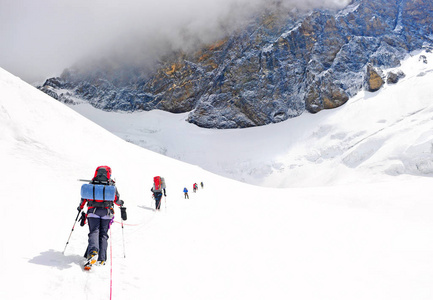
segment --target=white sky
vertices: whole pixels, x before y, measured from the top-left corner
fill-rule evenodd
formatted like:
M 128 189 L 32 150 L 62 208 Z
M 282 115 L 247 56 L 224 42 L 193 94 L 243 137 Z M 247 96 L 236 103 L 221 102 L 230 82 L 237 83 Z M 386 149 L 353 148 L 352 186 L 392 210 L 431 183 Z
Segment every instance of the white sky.
M 0 66 L 29 82 L 46 79 L 47 77 L 59 75 L 63 69 L 88 56 L 98 56 L 115 51 L 120 57 L 145 56 L 158 51 L 158 47 L 164 47 L 167 40 L 173 47 L 182 47 L 185 42 L 185 35 L 192 39 L 205 40 L 217 37 L 221 34 L 221 25 L 230 27 L 235 26 L 252 10 L 272 1 L 268 0 L 170 0 L 150 1 L 128 0 L 67 0 L 63 1 L 53 0 L 0 0 Z M 301 7 L 343 5 L 347 4 L 347 0 L 306 1 L 292 0 L 283 0 L 285 5 Z

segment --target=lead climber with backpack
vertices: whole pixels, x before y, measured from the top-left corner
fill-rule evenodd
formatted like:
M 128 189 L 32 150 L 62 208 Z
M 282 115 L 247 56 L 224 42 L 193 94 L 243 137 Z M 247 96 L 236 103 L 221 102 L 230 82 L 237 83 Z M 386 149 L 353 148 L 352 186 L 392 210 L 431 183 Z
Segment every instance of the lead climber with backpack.
M 155 200 L 155 210 L 160 210 L 162 194 L 164 194 L 164 197 L 166 197 L 166 186 L 164 177 L 156 176 L 154 178 L 153 188 L 152 186 L 151 191 Z
M 88 208 L 86 216 L 82 216 L 81 226 L 83 226 L 86 217 L 89 226 L 88 245 L 85 255 L 86 261 L 84 267 L 85 270 L 89 270 L 97 261 L 99 265 L 104 265 L 107 258 L 108 235 L 108 231 L 114 219 L 114 204 L 120 206 L 122 220 L 126 220 L 126 208 L 123 207 L 124 201 L 120 199 L 119 193 L 115 185 L 115 181 L 111 177 L 111 168 L 107 166 L 99 166 L 96 170 L 93 179 L 87 184 L 83 184 L 81 188 L 81 200 L 80 204 L 77 208 L 78 211 L 82 211 L 86 203 Z

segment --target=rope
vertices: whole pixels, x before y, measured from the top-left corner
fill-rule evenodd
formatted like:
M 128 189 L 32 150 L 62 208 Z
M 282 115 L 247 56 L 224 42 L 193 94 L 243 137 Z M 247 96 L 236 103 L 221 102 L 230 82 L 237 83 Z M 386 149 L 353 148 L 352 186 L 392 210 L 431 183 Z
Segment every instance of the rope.
M 112 294 L 113 278 L 112 280 L 113 274 L 113 268 L 112 249 L 112 236 L 111 225 L 110 228 L 110 300 L 112 300 Z M 122 234 L 123 232 L 123 227 L 124 225 L 131 226 L 140 226 L 146 224 L 143 222 L 144 223 L 134 224 L 127 224 L 123 223 L 123 219 L 122 222 L 114 221 L 114 223 L 116 223 L 121 224 L 122 228 Z M 124 256 L 125 257 L 126 257 L 125 253 L 124 236 L 123 237 Z
M 143 223 L 145 222 L 138 224 L 130 224 L 122 223 L 124 224 L 122 225 L 131 226 L 139 226 L 146 223 Z M 113 222 L 115 223 L 122 224 L 121 222 L 115 221 Z

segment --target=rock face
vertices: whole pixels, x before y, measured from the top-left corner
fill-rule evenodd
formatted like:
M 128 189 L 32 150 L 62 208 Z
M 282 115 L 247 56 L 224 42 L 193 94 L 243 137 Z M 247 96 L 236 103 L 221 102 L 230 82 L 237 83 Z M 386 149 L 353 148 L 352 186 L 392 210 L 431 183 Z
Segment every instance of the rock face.
M 278 122 L 301 115 L 304 111 L 316 113 L 324 109 L 331 109 L 342 105 L 366 85 L 369 90 L 376 90 L 385 83 L 378 70 L 382 68 L 399 66 L 401 60 L 411 51 L 432 46 L 433 22 L 433 0 L 358 0 L 339 11 L 316 10 L 305 14 L 284 12 L 265 12 L 241 31 L 193 53 L 174 53 L 159 60 L 158 67 L 151 71 L 128 68 L 107 71 L 103 68 L 88 72 L 71 69 L 64 71 L 60 77 L 48 79 L 40 89 L 60 101 L 72 103 L 75 97 L 88 101 L 96 107 L 108 110 L 123 110 L 127 111 L 160 109 L 175 113 L 190 112 L 187 121 L 206 128 L 242 128 Z
M 387 75 L 386 83 L 387 82 L 389 84 L 396 84 L 400 79 L 405 77 L 405 74 L 401 71 L 400 70 L 396 72 L 389 72 Z
M 367 91 L 374 92 L 380 89 L 384 83 L 384 80 L 382 79 L 382 75 L 380 71 L 375 69 L 374 67 L 369 64 L 367 67 L 366 84 Z

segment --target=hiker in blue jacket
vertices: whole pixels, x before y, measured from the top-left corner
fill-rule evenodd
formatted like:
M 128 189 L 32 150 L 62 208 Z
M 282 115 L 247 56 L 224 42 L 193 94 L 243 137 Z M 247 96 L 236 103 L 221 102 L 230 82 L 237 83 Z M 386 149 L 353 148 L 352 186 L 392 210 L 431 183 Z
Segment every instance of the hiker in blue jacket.
M 122 219 L 126 220 L 126 211 L 123 207 L 124 202 L 119 199 L 120 195 L 116 188 L 116 193 L 114 201 L 108 201 L 88 199 L 81 199 L 80 205 L 76 208 L 80 212 L 84 207 L 86 203 L 88 208 L 87 213 L 87 221 L 89 226 L 88 245 L 85 255 L 87 260 L 84 267 L 87 271 L 91 266 L 97 262 L 100 265 L 104 265 L 107 258 L 108 232 L 109 227 L 112 222 L 114 217 L 113 202 L 117 205 L 121 206 L 122 214 Z M 110 185 L 115 186 L 115 182 L 111 177 L 111 168 L 107 166 L 101 166 L 96 169 L 94 177 L 90 183 L 95 184 Z
M 183 189 L 185 199 L 189 199 L 188 190 L 185 186 L 184 191 Z

